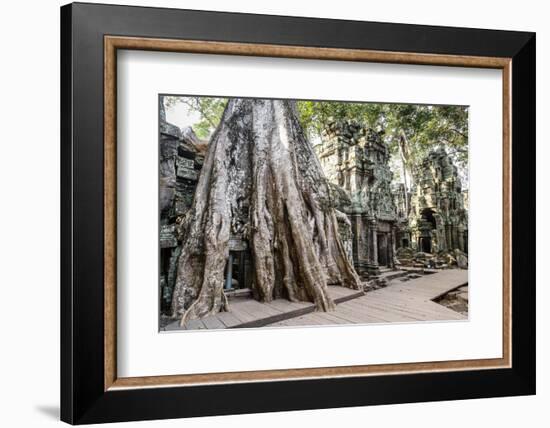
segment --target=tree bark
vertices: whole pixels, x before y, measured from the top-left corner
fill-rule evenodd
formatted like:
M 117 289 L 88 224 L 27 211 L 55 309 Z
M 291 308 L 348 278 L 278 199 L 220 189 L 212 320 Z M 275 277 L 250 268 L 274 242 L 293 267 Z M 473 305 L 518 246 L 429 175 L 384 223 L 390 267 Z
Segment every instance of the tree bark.
M 269 302 L 275 298 L 284 297 L 292 301 L 312 301 L 319 310 L 333 310 L 334 304 L 327 292 L 327 284 L 337 284 L 355 289 L 362 289 L 362 284 L 349 259 L 339 236 L 335 209 L 331 201 L 329 187 L 319 162 L 297 119 L 293 101 L 277 100 L 234 99 L 229 101 L 219 125 L 211 139 L 192 205 L 181 225 L 182 247 L 172 305 L 173 317 L 181 317 L 182 326 L 188 319 L 200 318 L 229 308 L 223 292 L 224 270 L 229 253 L 229 238 L 234 235 L 244 238 L 250 244 L 254 273 L 253 289 L 261 301 Z
M 399 148 L 402 164 L 404 185 L 405 187 L 405 214 L 407 218 L 409 214 L 409 205 L 408 196 L 409 192 L 413 186 L 413 174 L 410 167 L 410 145 L 407 137 L 404 131 L 401 129 L 399 139 Z

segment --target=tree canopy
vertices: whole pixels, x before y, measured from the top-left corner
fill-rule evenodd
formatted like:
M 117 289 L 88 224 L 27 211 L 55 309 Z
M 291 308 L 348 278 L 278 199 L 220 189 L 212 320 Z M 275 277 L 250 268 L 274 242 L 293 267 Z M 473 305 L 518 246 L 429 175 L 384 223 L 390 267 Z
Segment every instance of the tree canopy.
M 165 105 L 169 108 L 178 103 L 184 104 L 189 112 L 195 112 L 199 114 L 199 120 L 191 125 L 196 135 L 202 139 L 208 139 L 219 123 L 228 100 L 227 98 L 205 97 L 188 97 L 166 96 L 165 99 Z
M 313 140 L 319 139 L 328 122 L 335 120 L 354 120 L 376 130 L 384 130 L 385 140 L 396 163 L 400 164 L 401 168 L 395 171 L 397 180 L 405 183 L 409 189 L 414 181 L 414 169 L 430 150 L 440 145 L 444 146 L 455 162 L 463 179 L 467 180 L 468 150 L 468 107 L 462 106 L 399 104 L 320 101 L 302 101 L 296 103 L 299 120 L 307 136 Z M 191 125 L 199 138 L 209 139 L 219 123 L 228 100 L 227 98 L 204 97 L 179 97 L 171 96 L 164 99 L 168 108 L 178 103 L 183 103 L 189 111 L 198 113 L 199 120 Z

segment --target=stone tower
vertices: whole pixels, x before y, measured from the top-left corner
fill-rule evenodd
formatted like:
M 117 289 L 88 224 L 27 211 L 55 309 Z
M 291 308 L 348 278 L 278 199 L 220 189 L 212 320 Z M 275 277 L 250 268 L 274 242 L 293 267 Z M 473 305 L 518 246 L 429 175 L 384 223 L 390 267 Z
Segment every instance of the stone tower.
M 449 252 L 458 249 L 464 252 L 468 252 L 468 215 L 461 181 L 456 167 L 443 147 L 431 151 L 417 169 L 416 174 L 416 182 L 411 203 L 411 216 L 410 221 L 412 232 L 412 245 L 414 249 L 427 253 Z
M 337 205 L 339 210 L 346 214 L 351 225 L 351 249 L 354 265 L 358 273 L 365 278 L 380 273 L 380 266 L 394 268 L 396 237 L 397 210 L 391 188 L 392 174 L 389 167 L 389 150 L 383 139 L 383 133 L 365 127 L 354 121 L 331 121 L 322 135 L 322 142 L 315 147 L 325 174 L 339 195 Z M 343 192 L 347 197 L 341 197 Z

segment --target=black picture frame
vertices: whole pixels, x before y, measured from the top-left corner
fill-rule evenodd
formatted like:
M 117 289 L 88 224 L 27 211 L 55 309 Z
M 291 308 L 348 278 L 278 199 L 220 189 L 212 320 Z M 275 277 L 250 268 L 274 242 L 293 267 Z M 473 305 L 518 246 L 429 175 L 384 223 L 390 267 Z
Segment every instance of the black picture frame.
M 73 424 L 78 424 L 339 407 L 523 395 L 535 393 L 535 75 L 535 33 L 290 17 L 75 3 L 61 7 L 61 420 Z M 457 371 L 373 376 L 136 389 L 104 391 L 104 181 L 104 114 L 104 35 L 288 45 L 452 55 L 506 57 L 512 59 L 512 145 L 512 205 L 520 208 L 512 211 L 512 367 L 507 369 Z

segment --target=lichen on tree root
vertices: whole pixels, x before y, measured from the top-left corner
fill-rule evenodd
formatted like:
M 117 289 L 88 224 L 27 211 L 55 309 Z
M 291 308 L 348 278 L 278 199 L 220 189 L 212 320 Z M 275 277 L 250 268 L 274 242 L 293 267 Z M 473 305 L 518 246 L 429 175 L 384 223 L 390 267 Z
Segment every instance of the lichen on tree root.
M 268 302 L 276 298 L 286 298 L 292 301 L 312 301 L 319 310 L 328 311 L 334 309 L 334 303 L 328 293 L 327 284 L 336 284 L 355 289 L 362 289 L 362 284 L 346 254 L 338 232 L 336 212 L 331 200 L 330 189 L 313 149 L 300 127 L 293 102 L 284 100 L 232 99 L 228 103 L 219 125 L 211 139 L 192 205 L 181 225 L 182 247 L 172 305 L 173 317 L 181 317 L 182 326 L 189 319 L 200 318 L 229 308 L 223 291 L 224 269 L 229 253 L 229 240 L 232 235 L 241 236 L 249 242 L 254 270 L 253 289 L 260 300 Z

